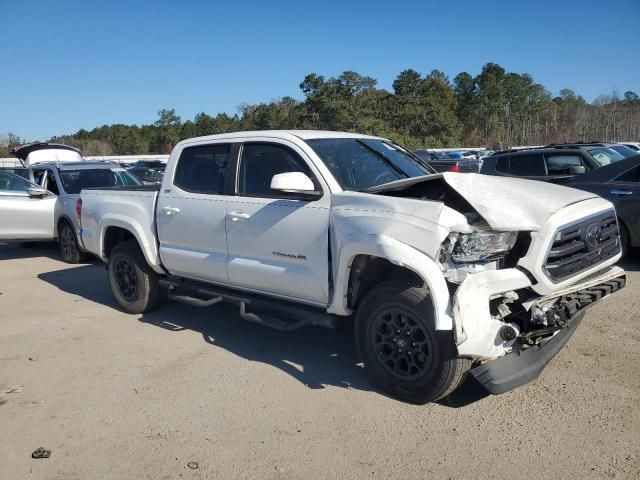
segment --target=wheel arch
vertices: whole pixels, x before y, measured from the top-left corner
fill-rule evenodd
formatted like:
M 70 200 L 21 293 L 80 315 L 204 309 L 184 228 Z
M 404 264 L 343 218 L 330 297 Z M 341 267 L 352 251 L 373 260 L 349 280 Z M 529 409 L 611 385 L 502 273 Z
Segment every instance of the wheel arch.
M 435 261 L 423 253 L 406 244 L 385 235 L 356 235 L 345 238 L 340 248 L 340 253 L 333 267 L 334 281 L 333 299 L 328 309 L 329 313 L 340 315 L 351 315 L 364 294 L 376 285 L 387 280 L 395 278 L 406 280 L 410 283 L 419 282 L 430 291 L 435 311 L 436 330 L 453 330 L 453 324 L 449 291 L 445 279 Z M 365 281 L 364 289 L 360 284 L 354 297 L 354 282 L 358 275 L 362 276 L 363 267 L 365 273 L 371 274 L 375 279 Z
M 135 240 L 149 266 L 158 273 L 164 273 L 160 265 L 155 242 L 151 244 L 146 241 L 141 229 L 131 224 L 115 218 L 105 219 L 101 227 L 100 243 L 99 247 L 100 257 L 105 261 L 107 261 L 112 250 L 118 244 L 128 240 Z

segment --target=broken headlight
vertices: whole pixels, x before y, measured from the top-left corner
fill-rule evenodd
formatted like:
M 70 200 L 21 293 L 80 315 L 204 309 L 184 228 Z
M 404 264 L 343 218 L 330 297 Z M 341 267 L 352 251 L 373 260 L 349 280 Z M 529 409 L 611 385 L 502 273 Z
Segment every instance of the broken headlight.
M 450 247 L 450 256 L 454 263 L 467 263 L 491 261 L 505 256 L 514 245 L 517 239 L 517 232 L 503 232 L 485 231 L 483 232 L 475 232 L 467 234 L 452 233 L 449 237 Z

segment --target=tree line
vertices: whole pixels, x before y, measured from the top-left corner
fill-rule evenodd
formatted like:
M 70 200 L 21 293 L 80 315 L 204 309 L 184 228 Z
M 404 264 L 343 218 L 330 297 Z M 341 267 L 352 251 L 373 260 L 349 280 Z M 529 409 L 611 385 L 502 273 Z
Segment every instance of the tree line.
M 73 145 L 81 149 L 85 155 L 128 155 L 150 153 L 168 153 L 176 143 L 185 138 L 243 130 L 284 129 L 321 129 L 356 132 L 384 136 L 412 148 L 470 146 L 489 147 L 499 146 L 536 145 L 563 142 L 602 140 L 616 141 L 640 139 L 640 97 L 632 91 L 602 95 L 590 103 L 570 89 L 562 89 L 557 97 L 528 74 L 513 73 L 494 63 L 487 63 L 476 77 L 464 71 L 452 79 L 437 69 L 425 75 L 411 69 L 400 72 L 392 85 L 392 92 L 378 87 L 376 79 L 351 71 L 329 78 L 313 73 L 306 76 L 300 85 L 304 99 L 298 100 L 289 96 L 263 103 L 241 105 L 236 115 L 199 113 L 191 120 L 182 121 L 174 109 L 161 109 L 154 123 L 142 126 L 118 124 L 102 126 L 89 131 L 82 129 L 72 134 L 53 137 L 50 141 Z M 0 147 L 6 150 L 21 139 L 12 134 L 0 140 Z

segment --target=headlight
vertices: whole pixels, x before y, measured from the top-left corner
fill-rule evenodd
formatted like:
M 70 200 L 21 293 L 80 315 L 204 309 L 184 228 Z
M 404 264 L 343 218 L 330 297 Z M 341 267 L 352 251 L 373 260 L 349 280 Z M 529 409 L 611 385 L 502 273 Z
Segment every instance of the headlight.
M 450 251 L 451 258 L 455 263 L 478 262 L 489 261 L 505 256 L 514 245 L 517 239 L 517 232 L 475 232 L 468 234 L 462 234 L 454 233 L 449 236 L 449 240 L 452 247 Z

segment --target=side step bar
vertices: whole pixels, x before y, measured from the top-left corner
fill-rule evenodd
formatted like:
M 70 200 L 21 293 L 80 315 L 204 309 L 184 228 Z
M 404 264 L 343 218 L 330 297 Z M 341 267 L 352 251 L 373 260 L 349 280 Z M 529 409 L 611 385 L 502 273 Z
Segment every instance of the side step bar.
M 281 300 L 240 292 L 225 288 L 208 285 L 176 278 L 160 279 L 160 284 L 168 290 L 167 297 L 172 300 L 198 307 L 207 307 L 225 301 L 239 305 L 239 316 L 245 320 L 273 328 L 282 331 L 291 331 L 308 325 L 322 326 L 330 328 L 335 327 L 336 317 L 316 308 L 299 305 Z

